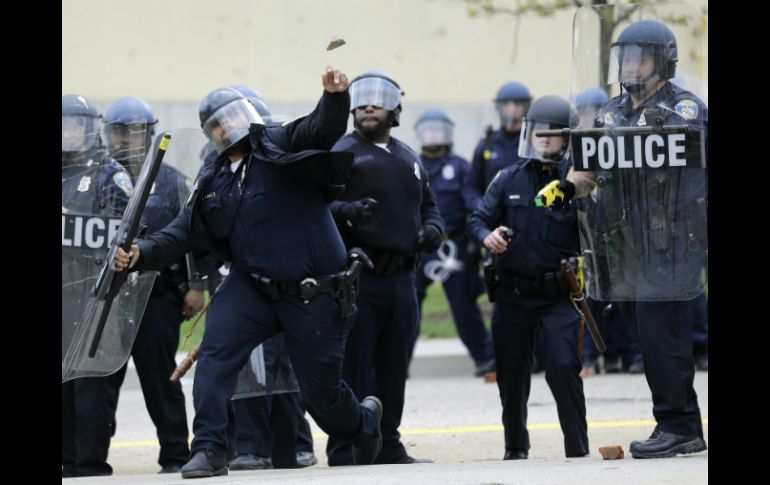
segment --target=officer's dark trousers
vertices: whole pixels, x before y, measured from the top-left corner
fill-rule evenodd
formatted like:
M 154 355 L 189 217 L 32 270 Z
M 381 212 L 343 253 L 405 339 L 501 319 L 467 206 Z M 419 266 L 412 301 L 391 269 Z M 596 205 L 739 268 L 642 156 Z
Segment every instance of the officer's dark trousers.
M 298 402 L 299 396 L 297 392 L 233 400 L 236 423 L 235 432 L 236 450 L 239 455 L 250 454 L 272 458 L 273 468 L 297 468 L 296 455 L 299 450 L 299 433 L 300 421 L 307 423 Z
M 375 276 L 368 272 L 362 274 L 359 281 L 360 291 L 357 301 L 358 313 L 345 349 L 344 378 L 351 386 L 359 398 L 372 393 L 382 400 L 384 411 L 382 421 L 383 448 L 375 463 L 396 463 L 408 456 L 397 431 L 402 417 L 409 352 L 416 328 L 417 308 L 414 273 L 402 271 L 391 277 Z M 327 455 L 330 466 L 352 464 L 350 444 L 330 436 L 327 445 Z
M 656 429 L 686 436 L 703 436 L 701 418 L 693 383 L 695 372 L 693 354 L 693 319 L 690 313 L 694 307 L 690 301 L 642 301 L 638 302 L 622 302 L 620 307 L 622 312 L 636 328 L 638 332 L 645 368 L 645 376 L 652 392 L 653 413 L 657 423 Z
M 524 451 L 531 448 L 527 428 L 527 403 L 530 391 L 532 358 L 535 336 L 538 331 L 544 346 L 544 363 L 546 380 L 555 398 L 561 428 L 564 435 L 565 456 L 582 456 L 589 452 L 583 383 L 580 377 L 581 365 L 578 354 L 579 322 L 578 314 L 567 299 L 549 300 L 538 297 L 513 294 L 513 290 L 501 284 L 496 290 L 492 321 L 492 332 L 496 358 L 498 387 L 503 408 L 502 419 L 504 427 L 506 451 Z
M 642 359 L 638 337 L 625 317 L 619 312 L 609 318 L 603 315 L 604 310 L 602 302 L 587 297 L 587 303 L 606 345 L 605 359 L 621 357 L 626 367 Z M 599 352 L 592 338 L 587 334 L 585 335 L 583 356 L 585 360 L 598 358 Z M 619 302 L 614 302 L 616 308 Z
M 82 377 L 62 383 L 62 477 L 100 475 L 111 475 L 113 470 L 107 462 L 110 441 L 115 429 L 115 413 L 117 405 L 116 377 L 114 374 L 106 377 Z
M 458 272 L 453 272 L 442 284 L 459 337 L 468 350 L 472 358 L 477 366 L 487 363 L 494 358 L 491 336 L 484 325 L 484 321 L 476 300 L 483 290 L 483 285 L 478 266 L 471 266 L 466 255 L 467 237 L 463 235 L 453 239 L 458 251 L 457 257 L 463 264 L 463 269 Z M 416 335 L 419 335 L 419 324 L 421 320 L 421 310 L 427 289 L 433 281 L 426 276 L 424 269 L 427 263 L 439 259 L 437 253 L 432 253 L 423 259 L 416 272 L 416 288 L 420 311 Z M 414 345 L 414 341 L 410 350 L 410 359 Z
M 299 383 L 305 405 L 316 422 L 327 434 L 362 445 L 376 437 L 376 423 L 372 412 L 362 407 L 351 391 L 341 380 L 341 370 L 344 353 L 345 334 L 352 319 L 340 320 L 338 304 L 329 293 L 319 294 L 306 305 L 297 297 L 283 295 L 276 301 L 271 300 L 256 289 L 247 273 L 232 269 L 214 298 L 207 316 L 207 323 L 196 368 L 193 391 L 194 411 L 192 452 L 208 449 L 221 456 L 225 456 L 227 444 L 228 402 L 234 391 L 239 370 L 245 365 L 253 348 L 282 330 L 287 351 Z
M 694 349 L 698 351 L 706 351 L 708 348 L 708 313 L 707 300 L 704 292 L 699 295 L 699 296 L 689 302 L 693 306 L 692 313 L 691 313 L 694 320 L 693 339 Z
M 168 380 L 176 367 L 175 355 L 179 344 L 180 326 L 183 320 L 183 304 L 182 295 L 174 290 L 169 290 L 160 295 L 154 292 L 148 301 L 131 353 L 144 397 L 146 407 L 151 419 L 155 426 L 160 446 L 160 452 L 158 462 L 161 466 L 177 465 L 182 466 L 189 460 L 188 429 L 185 405 L 185 399 L 180 382 L 172 383 Z M 125 366 L 119 371 L 121 383 L 126 370 Z

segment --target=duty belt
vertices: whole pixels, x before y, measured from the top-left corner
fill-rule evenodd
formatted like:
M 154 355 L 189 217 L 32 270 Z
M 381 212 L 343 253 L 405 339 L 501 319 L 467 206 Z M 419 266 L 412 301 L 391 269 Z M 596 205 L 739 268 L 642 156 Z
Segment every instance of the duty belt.
M 309 277 L 297 282 L 284 282 L 276 281 L 267 276 L 256 273 L 249 273 L 258 290 L 276 302 L 282 294 L 293 296 L 299 296 L 306 305 L 317 295 L 321 293 L 333 293 L 337 288 L 336 280 L 342 278 L 338 276 L 327 276 L 316 278 Z
M 542 296 L 553 299 L 564 298 L 570 296 L 570 291 L 561 271 L 544 274 L 542 279 L 533 279 L 521 277 L 507 272 L 501 272 L 499 276 L 500 285 L 513 290 L 517 294 L 533 296 Z
M 400 270 L 409 271 L 414 271 L 417 264 L 417 256 L 413 253 L 407 254 L 364 247 L 363 250 L 369 257 L 374 265 L 374 268 L 371 270 L 372 274 L 379 276 L 392 276 Z

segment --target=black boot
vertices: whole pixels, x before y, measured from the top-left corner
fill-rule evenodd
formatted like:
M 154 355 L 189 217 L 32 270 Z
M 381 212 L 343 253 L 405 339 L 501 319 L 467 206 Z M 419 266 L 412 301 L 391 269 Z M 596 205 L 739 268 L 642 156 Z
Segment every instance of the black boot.
M 210 450 L 201 450 L 195 452 L 191 460 L 180 469 L 182 478 L 194 478 L 209 477 L 223 475 L 228 475 L 228 470 L 225 458 L 215 454 Z
M 352 460 L 355 465 L 368 465 L 374 462 L 382 448 L 382 437 L 380 425 L 383 413 L 383 407 L 381 402 L 376 396 L 367 396 L 362 400 L 361 405 L 374 413 L 377 424 L 377 434 L 376 438 L 372 439 L 362 446 L 352 446 Z
M 686 454 L 699 452 L 707 449 L 706 445 L 703 439 L 697 436 L 682 436 L 660 430 L 656 430 L 647 441 L 633 441 L 630 445 L 630 449 L 631 453 L 634 458 L 661 458 L 672 457 L 678 454 Z

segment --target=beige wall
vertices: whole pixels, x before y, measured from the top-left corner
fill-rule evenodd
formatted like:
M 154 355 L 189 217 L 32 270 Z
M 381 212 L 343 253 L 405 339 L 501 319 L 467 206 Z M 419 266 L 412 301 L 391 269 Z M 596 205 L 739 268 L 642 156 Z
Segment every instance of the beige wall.
M 515 20 L 509 16 L 470 19 L 465 2 L 458 0 L 62 0 L 62 92 L 83 94 L 102 104 L 122 95 L 137 95 L 162 108 L 165 118 L 192 127 L 196 122 L 196 104 L 213 88 L 238 82 L 252 85 L 285 114 L 296 115 L 312 107 L 321 92 L 320 74 L 328 63 L 353 76 L 371 68 L 389 72 L 405 89 L 404 120 L 411 123 L 423 108 L 435 104 L 462 118 L 461 123 L 470 133 L 459 133 L 458 146 L 466 156 L 481 133 L 484 124 L 496 121 L 491 99 L 502 83 L 513 78 L 525 82 L 536 96 L 547 94 L 570 95 L 572 9 L 544 19 L 531 14 L 521 19 L 516 60 L 512 63 Z M 348 44 L 331 52 L 324 50 L 333 33 L 343 37 Z M 411 136 L 411 124 L 406 124 L 395 135 L 406 139 Z M 691 3 L 705 6 L 707 2 L 699 0 Z

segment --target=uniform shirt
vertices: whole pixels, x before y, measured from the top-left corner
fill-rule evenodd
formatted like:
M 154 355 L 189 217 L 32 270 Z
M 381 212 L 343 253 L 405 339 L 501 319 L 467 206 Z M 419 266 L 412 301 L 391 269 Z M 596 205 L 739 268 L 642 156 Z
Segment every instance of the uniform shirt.
M 444 225 L 430 188 L 428 176 L 416 153 L 401 141 L 391 137 L 385 149 L 380 148 L 355 132 L 343 136 L 331 150 L 352 152 L 355 156 L 350 178 L 338 201 L 351 202 L 370 196 L 379 202 L 373 210 L 370 221 L 341 229 L 346 232 L 350 246 L 362 246 L 382 251 L 389 251 L 406 254 L 415 252 L 418 232 L 422 226 L 429 223 L 434 225 L 443 233 Z M 341 202 L 332 202 L 333 211 L 340 207 Z
M 491 146 L 489 150 L 490 158 L 486 161 L 483 156 L 486 149 L 486 137 L 482 138 L 474 151 L 469 178 L 469 188 L 472 198 L 473 209 L 477 206 L 494 176 L 501 170 L 513 165 L 519 161 L 518 150 L 520 138 L 520 132 L 511 133 L 504 130 L 498 130 L 491 133 Z
M 431 159 L 421 156 L 422 163 L 428 174 L 431 190 L 435 197 L 436 203 L 446 226 L 446 232 L 451 237 L 465 230 L 468 215 L 476 208 L 473 204 L 474 197 L 469 190 L 468 178 L 471 167 L 469 162 L 455 154 L 451 153 L 439 158 Z
M 482 244 L 484 239 L 492 230 L 501 225 L 511 228 L 514 233 L 506 251 L 497 257 L 497 269 L 528 279 L 542 279 L 545 273 L 559 271 L 561 259 L 579 256 L 579 245 L 576 208 L 571 203 L 566 213 L 536 206 L 534 200 L 539 190 L 553 179 L 564 179 L 571 165 L 565 158 L 547 171 L 543 171 L 544 164 L 533 160 L 525 160 L 515 166 L 502 170 L 493 181 L 481 202 L 472 215 L 469 224 L 469 234 Z

